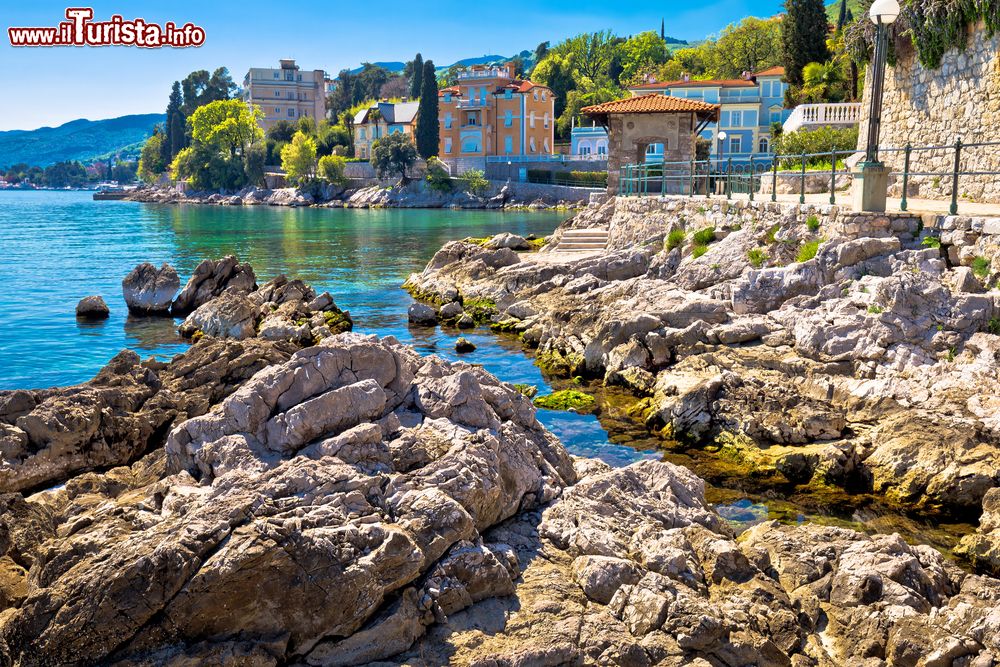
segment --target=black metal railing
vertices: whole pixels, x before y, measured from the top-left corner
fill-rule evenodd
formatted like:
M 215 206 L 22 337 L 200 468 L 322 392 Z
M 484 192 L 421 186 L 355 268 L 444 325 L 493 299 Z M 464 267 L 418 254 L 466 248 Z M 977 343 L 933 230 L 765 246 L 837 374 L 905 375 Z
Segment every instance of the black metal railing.
M 838 177 L 849 175 L 848 158 L 859 153 L 854 149 L 790 155 L 752 156 L 735 161 L 731 158 L 715 158 L 682 162 L 661 162 L 624 165 L 619 174 L 619 193 L 628 196 L 645 196 L 678 195 L 711 197 L 723 195 L 730 199 L 733 194 L 746 194 L 752 200 L 759 196 L 766 178 L 770 180 L 770 201 L 777 201 L 779 181 L 797 180 L 798 201 L 804 204 L 808 193 L 807 182 L 810 177 L 829 179 L 821 193 L 829 193 L 829 203 L 837 204 Z M 958 214 L 963 178 L 1000 177 L 1000 172 L 976 168 L 977 160 L 969 160 L 971 151 L 988 151 L 1000 147 L 1000 141 L 965 143 L 960 140 L 951 145 L 927 146 L 879 147 L 882 156 L 895 155 L 896 167 L 890 167 L 890 173 L 900 185 L 900 210 L 906 212 L 909 206 L 909 191 L 912 178 L 932 178 L 936 189 L 950 197 L 950 214 Z M 939 162 L 946 158 L 950 168 L 943 170 L 927 164 L 937 158 Z M 987 165 L 992 161 L 992 156 L 986 156 Z

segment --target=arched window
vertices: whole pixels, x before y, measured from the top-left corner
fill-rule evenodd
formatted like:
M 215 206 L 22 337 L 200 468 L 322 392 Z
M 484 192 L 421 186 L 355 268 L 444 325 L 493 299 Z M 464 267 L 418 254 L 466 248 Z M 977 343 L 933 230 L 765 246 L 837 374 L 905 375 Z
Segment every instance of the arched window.
M 536 151 L 536 147 L 535 138 L 531 136 L 529 143 L 529 147 L 531 152 L 535 152 Z
M 597 155 L 605 155 L 607 152 L 607 142 L 602 141 L 597 144 Z
M 549 143 L 547 138 L 546 137 L 543 141 L 543 152 L 545 153 L 549 153 Z
M 535 112 L 531 111 L 529 115 L 529 124 L 531 128 L 535 128 Z
M 548 112 L 545 112 L 543 118 L 543 126 L 546 128 L 550 127 L 549 126 L 549 116 Z
M 770 145 L 769 138 L 765 137 L 761 137 L 759 141 L 758 148 L 758 152 L 764 154 L 770 154 Z

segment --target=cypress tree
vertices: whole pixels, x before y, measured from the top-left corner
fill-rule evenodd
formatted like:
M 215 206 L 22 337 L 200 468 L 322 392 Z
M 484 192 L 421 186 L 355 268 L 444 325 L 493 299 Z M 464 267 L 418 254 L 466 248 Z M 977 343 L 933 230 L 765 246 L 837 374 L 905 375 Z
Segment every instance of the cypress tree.
M 795 86 L 803 84 L 802 71 L 804 66 L 812 62 L 822 63 L 829 59 L 830 55 L 826 43 L 830 27 L 823 0 L 786 0 L 786 16 L 782 23 L 782 39 L 787 81 Z
M 439 117 L 438 90 L 435 69 L 432 60 L 427 60 L 423 65 L 421 91 L 419 106 L 419 114 L 415 131 L 416 137 L 416 144 L 419 155 L 425 159 L 438 154 L 439 144 Z
M 180 83 L 175 81 L 172 87 L 166 111 L 165 134 L 165 139 L 162 143 L 162 155 L 165 162 L 170 163 L 173 158 L 184 146 L 184 120 L 181 114 L 182 98 Z M 175 123 L 175 116 L 180 118 L 179 124 Z M 179 132 L 175 128 L 179 125 Z
M 661 40 L 665 41 L 665 19 L 661 17 L 661 23 L 660 36 Z
M 842 30 L 848 22 L 849 11 L 848 4 L 848 0 L 841 0 L 841 2 L 837 26 L 837 30 Z
M 421 95 L 423 72 L 423 60 L 421 54 L 417 52 L 412 64 L 412 72 L 410 84 L 410 95 L 413 100 L 418 99 Z
M 177 155 L 185 146 L 186 140 L 183 117 L 179 110 L 171 116 L 169 126 L 169 140 L 164 142 L 165 144 L 169 142 L 170 147 L 171 159 Z

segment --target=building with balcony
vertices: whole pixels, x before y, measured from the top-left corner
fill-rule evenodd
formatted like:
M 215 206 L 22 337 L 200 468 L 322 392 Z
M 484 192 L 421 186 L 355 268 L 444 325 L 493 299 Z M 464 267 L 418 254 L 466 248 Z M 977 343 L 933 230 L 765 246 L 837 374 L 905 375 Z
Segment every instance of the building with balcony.
M 668 82 L 654 82 L 633 86 L 628 90 L 634 97 L 656 93 L 672 97 L 719 105 L 720 111 L 718 122 L 712 122 L 701 130 L 700 136 L 711 142 L 711 154 L 712 158 L 731 157 L 737 160 L 748 160 L 750 156 L 766 158 L 772 154 L 771 123 L 785 123 L 792 111 L 784 106 L 784 96 L 788 86 L 783 79 L 785 71 L 783 67 L 773 67 L 742 79 L 726 80 L 683 80 Z M 594 129 L 586 127 L 575 127 L 572 132 L 573 152 L 582 151 L 589 141 L 596 142 Z M 647 148 L 647 161 L 662 161 L 664 146 L 651 143 Z M 722 131 L 726 133 L 724 142 L 719 138 Z
M 456 85 L 439 90 L 439 114 L 440 132 L 439 157 L 451 166 L 453 173 L 461 173 L 471 168 L 484 169 L 488 158 L 512 160 L 548 156 L 554 152 L 554 95 L 548 87 L 515 77 L 513 62 L 501 66 L 474 66 L 458 74 Z
M 353 128 L 354 156 L 363 159 L 369 159 L 373 143 L 380 138 L 393 134 L 400 133 L 413 137 L 415 130 L 418 114 L 419 102 L 404 101 L 399 103 L 384 101 L 374 104 L 368 108 L 358 112 L 354 117 Z
M 297 122 L 299 118 L 306 116 L 314 118 L 317 122 L 326 116 L 326 86 L 328 78 L 324 70 L 302 70 L 293 59 L 281 59 L 278 68 L 251 68 L 245 76 L 241 96 L 246 103 L 258 106 L 264 114 L 260 125 L 266 130 L 273 126 L 278 120 Z

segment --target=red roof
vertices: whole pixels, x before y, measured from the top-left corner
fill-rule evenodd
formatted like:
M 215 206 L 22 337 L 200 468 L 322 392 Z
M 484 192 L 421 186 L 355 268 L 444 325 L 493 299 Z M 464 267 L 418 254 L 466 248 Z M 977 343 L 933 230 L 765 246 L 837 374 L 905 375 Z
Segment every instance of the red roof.
M 758 77 L 763 76 L 784 76 L 786 72 L 785 68 L 782 66 L 774 66 L 755 73 L 754 76 Z
M 710 104 L 696 100 L 671 97 L 661 94 L 653 93 L 645 95 L 618 100 L 582 108 L 582 112 L 588 115 L 662 113 L 689 113 L 717 115 L 720 109 L 720 105 Z
M 460 89 L 456 86 L 450 86 L 452 87 L 447 87 L 439 90 L 438 95 L 442 96 L 446 93 L 457 94 L 461 95 Z

